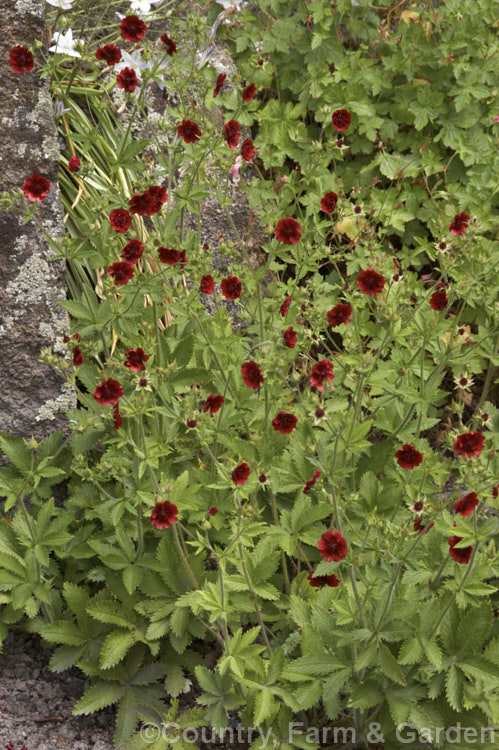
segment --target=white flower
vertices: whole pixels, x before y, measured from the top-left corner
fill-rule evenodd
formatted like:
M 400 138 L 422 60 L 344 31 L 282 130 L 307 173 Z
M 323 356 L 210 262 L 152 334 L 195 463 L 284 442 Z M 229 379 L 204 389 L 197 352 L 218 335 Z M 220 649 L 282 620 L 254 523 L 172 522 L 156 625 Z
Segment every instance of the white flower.
M 48 3 L 54 7 L 59 8 L 63 10 L 66 10 L 71 9 L 74 0 L 46 0 Z
M 217 4 L 221 5 L 225 9 L 227 9 L 231 7 L 235 7 L 239 11 L 243 6 L 247 4 L 247 3 L 242 0 L 216 0 Z
M 53 40 L 56 44 L 49 48 L 49 51 L 58 54 L 64 54 L 75 57 L 81 57 L 81 54 L 75 50 L 75 44 L 80 40 L 73 40 L 71 28 L 64 34 L 59 32 L 53 35 Z
M 157 64 L 157 59 L 153 59 L 146 64 L 146 65 L 150 70 L 155 69 L 155 71 L 152 77 L 162 92 L 164 89 L 164 85 L 161 80 L 157 80 L 158 77 L 165 73 L 168 67 L 168 58 Z
M 145 17 L 151 12 L 151 5 L 159 4 L 157 3 L 163 0 L 130 0 L 130 10 L 136 13 Z
M 143 62 L 139 51 L 137 50 L 130 54 L 124 50 L 121 50 L 122 60 L 114 66 L 114 72 L 119 73 L 125 68 L 130 68 L 134 70 L 139 80 L 141 80 L 141 71 L 150 67 L 150 63 Z
M 238 183 L 240 180 L 239 171 L 241 163 L 241 157 L 239 154 L 236 159 L 234 164 L 230 167 L 229 172 L 234 181 L 234 182 Z

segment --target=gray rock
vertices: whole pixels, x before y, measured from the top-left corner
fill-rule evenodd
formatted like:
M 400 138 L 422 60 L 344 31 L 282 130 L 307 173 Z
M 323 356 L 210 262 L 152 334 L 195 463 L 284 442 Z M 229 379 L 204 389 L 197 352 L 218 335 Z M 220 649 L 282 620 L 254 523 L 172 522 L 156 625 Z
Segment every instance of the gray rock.
M 48 197 L 36 206 L 36 220 L 23 225 L 21 211 L 15 207 L 0 216 L 0 235 L 3 241 L 0 256 L 0 389 L 0 429 L 14 435 L 39 439 L 66 425 L 64 409 L 74 407 L 75 398 L 60 375 L 49 365 L 38 361 L 42 347 L 56 349 L 59 340 L 69 327 L 67 315 L 58 302 L 66 298 L 65 261 L 50 259 L 53 255 L 44 233 L 55 239 L 64 234 L 63 214 L 57 177 L 60 153 L 48 81 L 39 77 L 40 54 L 35 53 L 35 69 L 29 73 L 15 74 L 8 63 L 9 52 L 14 45 L 31 46 L 35 40 L 45 38 L 44 0 L 0 0 L 4 30 L 0 40 L 0 73 L 4 93 L 1 118 L 0 163 L 3 190 L 19 189 L 30 174 L 40 174 L 50 180 L 51 188 Z

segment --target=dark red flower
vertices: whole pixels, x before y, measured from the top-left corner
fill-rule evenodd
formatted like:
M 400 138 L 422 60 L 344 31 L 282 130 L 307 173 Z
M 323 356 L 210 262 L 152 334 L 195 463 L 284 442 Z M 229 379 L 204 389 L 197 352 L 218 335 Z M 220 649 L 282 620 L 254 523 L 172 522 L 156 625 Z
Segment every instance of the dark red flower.
M 214 506 L 208 509 L 208 514 L 212 516 L 217 514 L 218 512 L 218 508 Z
M 37 174 L 33 174 L 27 178 L 22 187 L 23 192 L 25 197 L 32 202 L 43 201 L 48 194 L 50 189 L 50 181 L 47 179 Z
M 212 295 L 215 289 L 215 283 L 213 278 L 210 273 L 202 277 L 200 284 L 200 291 L 205 294 Z
M 246 462 L 243 462 L 234 469 L 232 473 L 232 479 L 235 485 L 241 485 L 245 483 L 248 479 L 250 472 L 250 468 Z
M 222 293 L 225 298 L 230 300 L 234 300 L 240 297 L 242 293 L 242 288 L 240 280 L 235 276 L 229 275 L 229 277 L 221 281 L 221 289 Z
M 9 64 L 14 72 L 20 74 L 33 70 L 34 64 L 34 59 L 32 53 L 27 47 L 16 45 L 10 50 L 9 59 Z
M 467 227 L 469 223 L 469 217 L 467 213 L 461 212 L 462 213 L 456 214 L 453 220 L 449 226 L 449 231 L 455 236 L 464 235 Z
M 499 494 L 499 484 L 497 484 L 493 487 L 492 491 L 492 495 L 494 498 L 498 498 Z
M 335 129 L 339 131 L 343 131 L 347 130 L 350 125 L 351 121 L 351 116 L 349 112 L 343 108 L 339 110 L 335 110 L 332 115 L 332 124 Z
M 240 124 L 234 120 L 230 120 L 228 123 L 224 124 L 224 128 L 225 138 L 227 143 L 231 149 L 237 148 L 239 142 L 240 130 Z
M 430 305 L 433 310 L 440 311 L 446 307 L 448 303 L 448 299 L 445 290 L 440 290 L 433 293 L 430 299 Z
M 129 15 L 122 19 L 120 26 L 120 33 L 122 38 L 130 42 L 139 42 L 145 34 L 147 30 L 146 24 L 136 15 Z
M 116 232 L 123 233 L 127 231 L 132 223 L 132 216 L 127 210 L 123 209 L 114 209 L 109 216 L 111 226 Z
M 290 434 L 297 425 L 297 418 L 295 415 L 281 411 L 276 416 L 272 421 L 273 428 L 281 434 Z
M 266 483 L 267 479 L 267 476 L 263 473 L 258 476 L 258 481 L 262 484 Z
M 214 414 L 219 411 L 222 406 L 224 402 L 224 398 L 222 395 L 218 395 L 210 394 L 208 398 L 206 399 L 204 407 L 204 412 L 210 412 L 210 414 Z
M 448 539 L 449 549 L 450 556 L 457 562 L 463 564 L 468 564 L 470 560 L 473 550 L 472 546 L 461 548 L 456 548 L 455 545 L 459 543 L 463 539 L 459 536 L 455 536 Z
M 461 455 L 467 458 L 469 458 L 475 455 L 480 456 L 482 450 L 486 439 L 482 433 L 472 431 L 458 436 L 453 445 L 453 448 L 456 455 Z
M 360 272 L 357 278 L 357 285 L 360 291 L 363 293 L 374 297 L 382 292 L 385 284 L 385 278 L 373 269 L 365 269 Z
M 193 143 L 200 139 L 201 131 L 196 123 L 187 119 L 184 119 L 177 129 L 178 135 L 182 137 L 186 143 Z
M 321 473 L 320 470 L 315 470 L 313 476 L 314 477 L 310 480 L 306 481 L 303 491 L 303 494 L 309 495 L 311 489 L 319 478 Z
M 197 421 L 193 419 L 187 419 L 186 424 L 187 427 L 191 429 L 193 429 L 196 427 L 197 423 Z
M 241 151 L 243 158 L 246 162 L 250 162 L 253 157 L 255 156 L 256 152 L 253 143 L 252 139 L 245 139 L 241 146 Z
M 342 324 L 347 324 L 350 322 L 351 318 L 352 309 L 350 305 L 346 303 L 338 303 L 335 307 L 328 311 L 326 315 L 328 322 L 332 327 L 336 327 Z
M 173 265 L 178 261 L 180 257 L 180 253 L 178 250 L 164 247 L 159 247 L 158 250 L 160 261 L 168 265 Z
M 117 429 L 121 428 L 123 423 L 120 415 L 119 406 L 119 402 L 115 404 L 114 403 L 113 410 L 114 426 L 116 430 Z
M 249 83 L 244 89 L 242 93 L 242 97 L 245 102 L 249 103 L 255 95 L 256 91 L 256 87 L 254 83 Z
M 399 466 L 406 469 L 411 470 L 421 464 L 424 455 L 409 444 L 405 444 L 395 453 L 395 457 Z
M 177 506 L 167 500 L 163 502 L 158 502 L 154 507 L 151 514 L 151 524 L 160 530 L 169 528 L 173 524 L 178 521 L 178 510 Z
M 280 313 L 282 317 L 286 317 L 289 307 L 291 303 L 291 296 L 288 296 L 281 306 L 280 311 Z
M 427 534 L 430 529 L 434 526 L 434 522 L 432 522 L 427 526 L 424 525 L 419 517 L 414 521 L 413 527 L 414 531 L 416 531 L 420 534 Z
M 250 388 L 257 389 L 264 382 L 264 378 L 260 369 L 260 368 L 256 362 L 251 360 L 243 364 L 241 371 L 245 385 Z
M 289 245 L 298 243 L 302 234 L 300 224 L 293 217 L 286 217 L 278 221 L 274 233 L 278 241 L 282 242 Z
M 286 329 L 283 335 L 286 346 L 290 348 L 294 348 L 296 344 L 297 340 L 297 335 L 291 326 Z
M 133 239 L 128 242 L 124 247 L 121 254 L 121 258 L 125 261 L 129 263 L 134 264 L 138 262 L 143 255 L 144 247 L 143 243 L 137 239 Z
M 152 203 L 152 212 L 148 215 L 153 215 L 161 210 L 163 204 L 167 202 L 168 198 L 168 194 L 166 188 L 161 186 L 157 186 L 153 185 L 148 188 L 145 192 L 151 197 Z
M 76 346 L 72 348 L 73 359 L 72 364 L 73 362 L 73 366 L 79 366 L 83 364 L 84 358 L 83 354 L 81 351 L 79 346 Z
M 161 35 L 160 40 L 164 43 L 166 47 L 166 51 L 169 56 L 171 56 L 177 51 L 177 47 L 175 42 L 165 33 L 165 34 Z
M 93 394 L 94 399 L 101 405 L 107 406 L 116 404 L 124 394 L 123 388 L 119 382 L 111 378 L 100 383 L 96 388 Z
M 81 165 L 81 161 L 80 160 L 77 156 L 74 156 L 69 159 L 68 164 L 68 169 L 69 171 L 74 173 L 79 171 Z
M 134 276 L 134 269 L 133 265 L 125 261 L 115 261 L 112 265 L 108 267 L 108 273 L 114 277 L 114 285 L 126 285 L 130 279 Z
M 337 194 L 333 192 L 327 192 L 321 200 L 321 209 L 326 213 L 332 213 L 336 206 L 338 199 Z
M 314 577 L 314 571 L 310 571 L 307 577 L 307 579 L 312 587 L 317 588 L 324 587 L 322 586 L 337 587 L 340 582 L 338 578 L 333 574 L 321 576 Z
M 138 193 L 133 195 L 129 200 L 130 212 L 134 214 L 143 215 L 150 215 L 154 205 L 154 200 L 151 194 L 146 190 L 143 194 Z
M 226 81 L 227 75 L 224 73 L 222 73 L 217 76 L 215 87 L 214 86 L 213 98 L 216 98 L 224 86 Z
M 479 503 L 479 500 L 475 492 L 471 492 L 465 496 L 461 499 L 459 499 L 455 502 L 454 509 L 455 513 L 459 513 L 463 517 L 470 516 Z
M 326 358 L 319 361 L 312 368 L 311 373 L 309 378 L 311 387 L 315 387 L 320 391 L 324 391 L 323 381 L 326 380 L 330 385 L 334 376 L 333 365 L 330 360 Z
M 113 66 L 121 61 L 121 53 L 120 49 L 113 44 L 107 44 L 102 47 L 99 47 L 96 52 L 95 55 L 98 60 L 105 60 L 109 66 Z
M 149 357 L 143 350 L 143 349 L 139 347 L 135 349 L 130 349 L 125 351 L 127 358 L 124 363 L 124 366 L 131 368 L 132 371 L 136 373 L 140 371 L 145 371 L 146 367 L 144 363 L 148 361 Z
M 346 541 L 341 532 L 329 530 L 322 534 L 317 546 L 323 559 L 328 562 L 338 561 L 345 558 L 348 552 L 348 547 Z
M 128 93 L 132 93 L 138 85 L 138 80 L 134 69 L 126 67 L 118 74 L 116 79 L 118 88 L 123 89 Z

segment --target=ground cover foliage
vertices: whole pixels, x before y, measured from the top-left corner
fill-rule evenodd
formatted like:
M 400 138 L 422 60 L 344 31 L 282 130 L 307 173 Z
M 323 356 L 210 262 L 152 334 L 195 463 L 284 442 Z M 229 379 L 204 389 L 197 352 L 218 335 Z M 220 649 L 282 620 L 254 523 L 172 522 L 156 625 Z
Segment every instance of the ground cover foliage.
M 176 743 L 138 733 L 141 722 L 177 721 L 180 728 L 207 725 L 221 731 L 236 714 L 244 727 L 261 727 L 275 747 L 319 747 L 305 728 L 354 727 L 357 741 L 336 746 L 366 748 L 374 724 L 390 750 L 400 747 L 395 727 L 409 721 L 424 737 L 403 746 L 447 746 L 434 730 L 460 724 L 479 730 L 499 722 L 499 631 L 497 585 L 497 411 L 493 400 L 497 361 L 497 141 L 495 16 L 492 2 L 401 3 L 262 0 L 254 4 L 207 3 L 207 17 L 178 3 L 155 5 L 135 1 L 143 26 L 123 4 L 52 3 L 51 30 L 66 34 L 45 63 L 38 48 L 33 58 L 51 80 L 64 150 L 60 178 L 68 231 L 53 253 L 67 260 L 71 327 L 62 351 L 43 352 L 78 392 L 78 408 L 69 414 L 72 434 L 55 433 L 41 443 L 1 435 L 2 449 L 12 464 L 0 470 L 4 511 L 0 526 L 0 623 L 2 637 L 17 622 L 56 646 L 50 668 L 59 672 L 75 664 L 90 678 L 75 712 L 88 713 L 117 704 L 116 747 L 166 749 Z M 233 259 L 228 276 L 216 275 L 211 249 L 201 242 L 200 200 L 215 194 L 231 221 L 230 180 L 239 180 L 267 237 L 258 267 L 249 260 L 247 236 L 224 246 Z M 36 204 L 51 186 L 29 174 L 21 191 L 1 198 L 5 211 L 24 198 L 27 218 L 36 221 Z M 210 65 L 215 35 L 230 44 L 239 72 L 226 78 Z M 151 109 L 151 80 L 164 87 L 167 108 L 161 116 Z M 11 62 L 21 74 L 33 74 L 28 50 L 15 52 Z M 65 507 L 54 507 L 53 486 L 67 482 Z M 190 712 L 177 715 L 178 701 L 195 684 Z M 186 215 L 198 215 L 197 230 L 186 230 Z M 304 729 L 289 736 L 288 725 L 299 717 Z M 223 106 L 224 128 L 212 115 L 213 106 Z M 237 304 L 237 320 L 230 316 L 225 300 Z

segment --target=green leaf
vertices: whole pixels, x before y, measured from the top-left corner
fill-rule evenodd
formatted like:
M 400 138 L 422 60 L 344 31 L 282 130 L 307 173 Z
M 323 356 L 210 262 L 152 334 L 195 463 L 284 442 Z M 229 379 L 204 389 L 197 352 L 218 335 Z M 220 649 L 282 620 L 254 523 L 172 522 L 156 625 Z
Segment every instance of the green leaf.
M 87 611 L 90 616 L 97 620 L 104 623 L 117 625 L 132 630 L 135 628 L 134 623 L 130 621 L 126 614 L 120 614 L 116 601 L 104 600 L 102 601 L 95 601 L 88 607 Z
M 367 471 L 361 477 L 359 485 L 360 494 L 367 502 L 369 508 L 374 508 L 378 492 L 379 483 L 375 475 L 372 471 Z
M 354 690 L 351 696 L 351 702 L 352 707 L 362 709 L 369 708 L 378 704 L 383 700 L 384 696 L 383 692 L 378 684 L 373 680 L 366 680 Z
M 423 649 L 420 642 L 415 636 L 403 642 L 401 646 L 398 659 L 400 664 L 413 664 L 419 661 L 423 655 Z
M 463 675 L 455 665 L 452 663 L 446 675 L 445 688 L 446 696 L 450 706 L 457 711 L 461 711 L 462 705 Z
M 358 671 L 365 667 L 373 665 L 376 661 L 378 649 L 376 641 L 371 642 L 364 650 L 359 653 L 355 662 L 355 670 Z
M 469 656 L 459 662 L 459 666 L 464 673 L 468 676 L 474 677 L 475 679 L 482 680 L 488 683 L 494 680 L 499 680 L 499 667 L 498 667 L 483 657 L 479 656 Z
M 136 636 L 133 632 L 117 630 L 110 633 L 106 638 L 102 646 L 100 667 L 104 670 L 111 668 L 121 661 L 136 641 Z
M 256 697 L 255 702 L 254 717 L 253 721 L 255 726 L 258 726 L 271 716 L 274 710 L 274 701 L 271 689 L 265 686 L 263 689 L 259 691 Z
M 42 626 L 39 632 L 44 639 L 52 643 L 57 643 L 72 646 L 82 646 L 87 642 L 87 638 L 80 630 L 76 624 L 69 621 L 60 620 L 53 623 L 50 623 Z
M 32 453 L 25 443 L 23 439 L 15 437 L 0 435 L 0 447 L 2 451 L 11 463 L 23 474 L 29 473 L 31 469 L 31 465 Z
M 88 715 L 119 701 L 124 693 L 125 688 L 115 683 L 107 682 L 100 682 L 87 689 L 82 697 L 76 704 L 73 710 L 73 715 Z
M 133 594 L 133 593 L 141 581 L 143 577 L 145 571 L 137 565 L 129 564 L 123 571 L 123 581 L 127 590 L 129 594 Z
M 421 643 L 424 650 L 425 654 L 429 661 L 437 670 L 440 669 L 442 659 L 442 655 L 440 647 L 433 641 L 425 638 L 421 638 Z
M 385 644 L 381 644 L 379 649 L 380 659 L 380 668 L 383 673 L 399 684 L 406 685 L 405 677 L 399 664 L 388 648 Z

